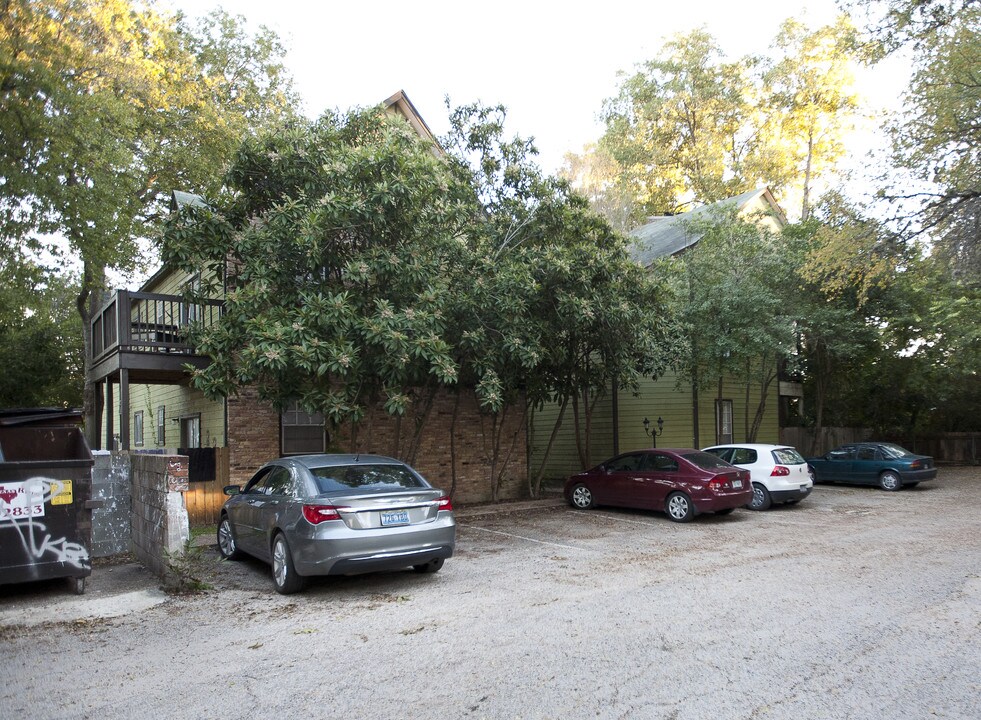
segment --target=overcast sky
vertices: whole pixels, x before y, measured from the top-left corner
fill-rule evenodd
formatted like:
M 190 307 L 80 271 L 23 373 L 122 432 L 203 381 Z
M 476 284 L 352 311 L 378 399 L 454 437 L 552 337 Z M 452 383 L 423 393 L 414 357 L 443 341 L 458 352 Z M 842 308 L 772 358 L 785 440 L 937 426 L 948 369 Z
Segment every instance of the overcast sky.
M 479 100 L 485 104 L 504 104 L 508 109 L 507 133 L 536 138 L 542 168 L 553 173 L 561 166 L 563 155 L 597 139 L 602 130 L 596 119 L 604 100 L 616 92 L 617 74 L 655 56 L 665 38 L 703 25 L 716 37 L 729 58 L 766 51 L 782 21 L 792 15 L 815 27 L 832 22 L 838 12 L 834 0 L 757 0 L 751 3 L 711 0 L 681 2 L 609 0 L 591 3 L 502 0 L 480 3 L 463 0 L 421 0 L 416 2 L 303 0 L 157 0 L 162 8 L 169 6 L 196 17 L 217 6 L 246 18 L 252 31 L 265 24 L 280 35 L 289 49 L 287 61 L 311 118 L 327 110 L 373 105 L 403 89 L 437 136 L 447 131 L 445 96 L 455 106 Z M 875 104 L 894 104 L 903 85 L 880 70 L 872 83 L 865 82 L 863 89 L 874 93 Z

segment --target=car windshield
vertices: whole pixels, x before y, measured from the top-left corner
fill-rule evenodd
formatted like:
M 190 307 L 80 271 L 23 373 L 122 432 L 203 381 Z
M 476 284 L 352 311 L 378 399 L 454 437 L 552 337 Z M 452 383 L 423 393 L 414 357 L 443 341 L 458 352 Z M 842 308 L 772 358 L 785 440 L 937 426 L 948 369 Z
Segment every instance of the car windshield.
M 804 464 L 806 462 L 796 449 L 790 448 L 778 448 L 773 451 L 773 455 L 779 464 L 790 465 Z
M 429 487 L 424 481 L 405 466 L 390 464 L 360 464 L 356 465 L 344 465 L 310 468 L 315 479 L 320 493 L 354 490 L 373 492 Z
M 895 459 L 913 455 L 913 454 L 902 447 L 892 443 L 880 444 L 879 447 L 885 456 L 890 459 Z
M 715 455 L 705 452 L 697 452 L 693 453 L 688 453 L 681 455 L 684 459 L 700 468 L 708 470 L 731 469 L 732 466 Z

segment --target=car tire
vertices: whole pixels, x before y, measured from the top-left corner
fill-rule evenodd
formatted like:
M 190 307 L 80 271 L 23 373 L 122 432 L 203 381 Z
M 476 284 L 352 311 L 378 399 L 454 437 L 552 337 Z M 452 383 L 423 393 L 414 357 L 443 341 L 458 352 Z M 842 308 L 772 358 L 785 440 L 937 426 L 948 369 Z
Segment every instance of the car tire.
M 243 557 L 243 553 L 239 550 L 227 515 L 223 515 L 219 523 L 217 530 L 217 541 L 219 552 L 222 558 L 228 560 L 238 560 Z
M 418 573 L 429 574 L 438 572 L 442 567 L 444 563 L 444 558 L 438 558 L 429 562 L 413 566 L 413 570 Z
M 753 483 L 753 495 L 751 501 L 745 506 L 749 509 L 756 511 L 764 511 L 770 508 L 772 504 L 772 500 L 769 491 L 760 483 Z
M 284 595 L 296 593 L 304 588 L 306 584 L 306 578 L 297 574 L 294 565 L 290 549 L 285 537 L 282 533 L 278 533 L 274 539 L 272 549 L 272 570 L 274 585 L 277 592 Z
M 595 501 L 591 492 L 587 486 L 580 483 L 573 487 L 570 494 L 570 498 L 572 506 L 578 509 L 588 509 L 595 506 Z
M 675 492 L 668 496 L 665 503 L 665 510 L 670 520 L 680 523 L 688 522 L 692 520 L 695 514 L 694 507 L 690 498 L 682 492 Z
M 902 481 L 898 474 L 893 471 L 885 471 L 879 475 L 879 485 L 881 489 L 888 491 L 897 491 L 901 489 L 902 485 Z

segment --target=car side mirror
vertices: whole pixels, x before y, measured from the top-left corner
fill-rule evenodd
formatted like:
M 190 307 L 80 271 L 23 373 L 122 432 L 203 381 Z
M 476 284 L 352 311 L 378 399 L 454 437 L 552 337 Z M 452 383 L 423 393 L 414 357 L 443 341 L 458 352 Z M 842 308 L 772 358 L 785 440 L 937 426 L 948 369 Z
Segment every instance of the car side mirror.
M 228 485 L 223 487 L 223 491 L 225 495 L 231 496 L 240 494 L 242 488 L 238 485 Z

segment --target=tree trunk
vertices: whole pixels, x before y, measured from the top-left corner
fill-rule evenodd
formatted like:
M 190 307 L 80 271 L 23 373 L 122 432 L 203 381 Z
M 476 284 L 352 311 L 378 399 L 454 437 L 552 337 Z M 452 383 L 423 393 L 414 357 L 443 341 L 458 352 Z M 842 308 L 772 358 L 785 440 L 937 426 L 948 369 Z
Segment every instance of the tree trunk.
M 456 426 L 459 415 L 459 409 L 461 394 L 457 387 L 450 426 L 450 448 L 451 470 L 451 483 L 449 492 L 451 499 L 456 491 L 457 483 L 456 460 Z
M 801 222 L 805 222 L 809 219 L 810 211 L 809 203 L 810 187 L 810 183 L 812 172 L 814 139 L 813 138 L 813 129 L 808 133 L 808 145 L 802 196 Z
M 529 485 L 529 491 L 532 497 L 540 497 L 541 491 L 541 484 L 545 468 L 550 457 L 551 452 L 564 418 L 564 414 L 568 404 L 569 396 L 565 395 L 556 421 L 553 427 L 548 444 L 547 444 L 542 462 L 533 480 Z
M 100 438 L 101 430 L 97 421 L 98 415 L 98 400 L 97 389 L 90 377 L 92 358 L 92 339 L 90 333 L 91 320 L 100 308 L 105 286 L 105 269 L 86 260 L 83 263 L 83 275 L 80 292 L 76 299 L 76 307 L 82 323 L 84 362 L 83 411 L 85 434 L 91 448 L 98 449 L 102 447 Z M 106 408 L 106 412 L 113 412 L 113 408 Z

